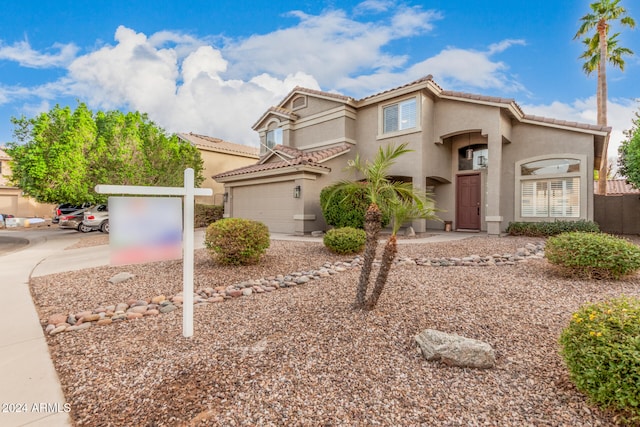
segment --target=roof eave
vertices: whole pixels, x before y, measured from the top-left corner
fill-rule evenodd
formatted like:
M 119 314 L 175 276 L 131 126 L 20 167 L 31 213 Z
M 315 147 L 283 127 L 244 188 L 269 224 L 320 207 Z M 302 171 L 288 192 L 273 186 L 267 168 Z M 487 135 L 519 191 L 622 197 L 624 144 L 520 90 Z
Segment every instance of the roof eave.
M 327 167 L 307 164 L 294 164 L 296 165 L 285 166 L 278 168 L 246 173 L 242 173 L 223 177 L 216 178 L 217 174 L 211 177 L 219 183 L 228 183 L 261 178 L 279 176 L 302 172 L 313 173 L 319 175 L 326 175 L 331 172 L 331 169 Z

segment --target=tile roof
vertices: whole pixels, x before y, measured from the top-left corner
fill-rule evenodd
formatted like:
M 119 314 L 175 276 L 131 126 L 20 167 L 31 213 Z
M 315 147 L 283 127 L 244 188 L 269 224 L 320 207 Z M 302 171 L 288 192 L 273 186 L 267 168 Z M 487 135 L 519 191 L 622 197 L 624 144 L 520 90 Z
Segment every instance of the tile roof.
M 291 95 L 296 92 L 303 92 L 309 94 L 322 96 L 336 99 L 347 102 L 355 101 L 354 98 L 337 93 L 328 92 L 324 91 L 311 89 L 299 86 L 297 86 L 283 99 L 287 99 Z
M 551 124 L 555 124 L 563 126 L 573 127 L 581 129 L 593 130 L 597 131 L 610 132 L 612 128 L 610 127 L 599 125 L 588 124 L 571 121 L 560 120 L 538 116 L 525 114 L 523 118 L 534 121 Z
M 640 189 L 635 188 L 624 179 L 616 179 L 612 180 L 607 180 L 607 194 L 611 195 L 618 194 L 640 194 Z M 597 181 L 595 181 L 594 188 L 596 195 L 598 191 Z
M 214 179 L 232 176 L 244 175 L 252 173 L 286 168 L 291 166 L 304 165 L 308 165 L 331 170 L 327 167 L 320 164 L 325 161 L 336 156 L 346 153 L 351 149 L 349 144 L 344 143 L 337 146 L 322 149 L 313 151 L 304 151 L 291 147 L 280 145 L 276 145 L 272 150 L 287 159 L 278 158 L 279 160 L 270 162 L 262 163 L 275 154 L 270 153 L 263 156 L 260 161 L 256 164 L 224 172 L 213 176 Z
M 203 135 L 196 134 L 189 132 L 191 133 L 179 133 L 178 136 L 182 139 L 187 141 L 199 148 L 210 151 L 214 151 L 245 156 L 246 157 L 252 157 L 259 158 L 259 150 L 258 148 L 245 145 L 228 142 L 221 139 Z
M 433 76 L 430 74 L 426 76 L 409 83 L 390 89 L 362 98 L 357 102 L 361 102 L 368 99 L 384 94 L 395 91 L 414 85 L 426 82 L 431 82 L 439 88 L 439 87 L 433 80 Z

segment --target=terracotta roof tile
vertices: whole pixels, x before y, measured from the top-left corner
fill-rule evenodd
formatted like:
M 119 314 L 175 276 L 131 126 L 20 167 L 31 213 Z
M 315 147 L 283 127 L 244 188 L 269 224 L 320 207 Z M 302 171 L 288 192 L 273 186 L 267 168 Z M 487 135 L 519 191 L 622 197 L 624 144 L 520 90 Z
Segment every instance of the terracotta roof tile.
M 224 172 L 213 176 L 214 179 L 232 176 L 244 175 L 252 173 L 285 168 L 290 166 L 301 165 L 309 165 L 330 170 L 328 167 L 321 165 L 321 163 L 335 156 L 348 152 L 351 146 L 345 143 L 333 147 L 312 151 L 304 151 L 291 147 L 280 145 L 276 145 L 273 149 L 275 152 L 283 154 L 288 157 L 287 161 L 280 159 L 276 161 L 261 163 L 265 158 L 264 157 L 256 164 Z
M 640 189 L 635 188 L 624 179 L 616 179 L 612 180 L 607 180 L 607 194 L 613 195 L 618 194 L 640 194 Z M 594 191 L 598 194 L 597 187 L 597 180 L 594 184 Z
M 526 114 L 524 118 L 529 120 L 558 125 L 578 128 L 583 129 L 610 132 L 612 127 L 575 122 L 556 119 Z
M 228 142 L 218 138 L 191 133 L 178 133 L 179 137 L 191 143 L 197 147 L 202 149 L 240 155 L 258 158 L 259 154 L 259 150 L 258 148 L 245 145 Z
M 371 95 L 360 99 L 358 102 L 360 102 L 377 96 L 394 91 L 407 87 L 417 84 L 425 82 L 430 81 L 435 84 L 433 80 L 433 76 L 429 74 L 429 75 L 426 76 L 409 83 L 390 89 Z
M 292 94 L 296 92 L 303 92 L 309 94 L 322 96 L 332 98 L 343 101 L 348 102 L 355 101 L 355 99 L 341 94 L 323 91 L 311 89 L 299 86 L 296 86 L 285 99 L 286 99 Z

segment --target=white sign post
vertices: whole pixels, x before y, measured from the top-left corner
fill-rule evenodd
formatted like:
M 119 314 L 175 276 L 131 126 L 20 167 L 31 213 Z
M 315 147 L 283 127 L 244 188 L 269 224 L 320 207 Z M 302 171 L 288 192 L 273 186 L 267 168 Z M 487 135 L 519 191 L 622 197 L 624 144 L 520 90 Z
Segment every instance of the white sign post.
M 183 196 L 184 200 L 183 261 L 183 337 L 193 337 L 193 305 L 194 235 L 194 196 L 212 196 L 212 189 L 194 188 L 194 171 L 191 167 L 184 170 L 184 187 L 161 187 L 114 185 L 96 185 L 95 192 L 102 194 L 120 194 L 166 196 Z

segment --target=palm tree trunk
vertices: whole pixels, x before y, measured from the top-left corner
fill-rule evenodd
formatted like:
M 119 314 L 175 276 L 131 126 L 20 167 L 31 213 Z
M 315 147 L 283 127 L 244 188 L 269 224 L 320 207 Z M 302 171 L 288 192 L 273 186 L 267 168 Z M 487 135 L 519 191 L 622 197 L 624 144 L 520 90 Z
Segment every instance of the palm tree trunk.
M 364 225 L 366 236 L 364 258 L 358 285 L 355 306 L 356 308 L 361 309 L 364 307 L 369 280 L 375 256 L 378 243 L 378 234 L 381 228 L 382 214 L 377 204 L 372 203 L 367 210 L 365 217 L 365 221 Z
M 603 126 L 607 126 L 607 100 L 608 96 L 607 92 L 606 63 L 608 59 L 607 44 L 607 24 L 605 20 L 601 19 L 598 23 L 597 28 L 599 35 L 600 59 L 598 65 L 598 80 L 597 103 L 597 124 Z M 601 164 L 599 169 L 598 182 L 598 194 L 606 194 L 606 189 L 608 170 L 608 139 L 605 138 L 603 146 Z
M 386 243 L 383 254 L 380 269 L 378 273 L 374 287 L 370 296 L 367 300 L 364 306 L 364 309 L 369 311 L 374 309 L 383 291 L 388 278 L 388 275 L 391 268 L 397 252 L 397 241 L 396 236 L 394 233 Z

